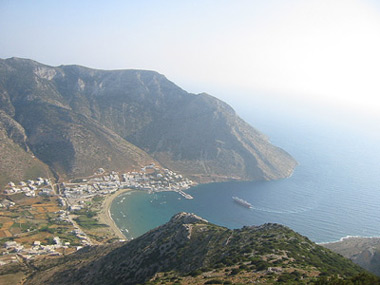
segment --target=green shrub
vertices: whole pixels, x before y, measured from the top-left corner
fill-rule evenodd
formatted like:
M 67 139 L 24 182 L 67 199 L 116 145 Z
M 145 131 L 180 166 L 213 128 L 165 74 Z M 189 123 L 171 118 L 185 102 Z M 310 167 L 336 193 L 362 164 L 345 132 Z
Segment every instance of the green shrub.
M 210 280 L 204 283 L 205 284 L 224 284 L 222 280 L 217 279 L 213 279 L 211 280 Z
M 240 271 L 240 269 L 238 268 L 234 268 L 233 270 L 232 268 L 230 275 L 237 275 Z
M 202 272 L 201 270 L 195 270 L 189 273 L 189 275 L 193 277 L 195 277 L 203 273 Z

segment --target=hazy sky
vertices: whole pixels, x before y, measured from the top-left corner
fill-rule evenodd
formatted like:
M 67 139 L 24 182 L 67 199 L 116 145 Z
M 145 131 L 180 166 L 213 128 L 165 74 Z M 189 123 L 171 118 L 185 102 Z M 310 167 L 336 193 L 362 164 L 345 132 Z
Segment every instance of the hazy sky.
M 206 92 L 226 100 L 251 102 L 259 94 L 268 94 L 275 97 L 328 105 L 345 109 L 380 115 L 380 1 L 352 0 L 288 0 L 242 1 L 238 0 L 148 1 L 60 1 L 0 0 L 0 59 L 14 56 L 29 58 L 51 65 L 70 64 L 74 63 L 96 68 L 110 69 L 131 68 L 157 70 L 189 92 Z

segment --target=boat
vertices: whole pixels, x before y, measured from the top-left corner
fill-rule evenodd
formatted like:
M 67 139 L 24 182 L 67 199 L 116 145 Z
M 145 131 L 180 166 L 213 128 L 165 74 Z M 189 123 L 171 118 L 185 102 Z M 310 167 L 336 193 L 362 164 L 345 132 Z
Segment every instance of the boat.
M 232 197 L 233 200 L 240 205 L 248 208 L 252 208 L 252 205 L 248 202 L 240 198 L 233 196 L 235 197 Z

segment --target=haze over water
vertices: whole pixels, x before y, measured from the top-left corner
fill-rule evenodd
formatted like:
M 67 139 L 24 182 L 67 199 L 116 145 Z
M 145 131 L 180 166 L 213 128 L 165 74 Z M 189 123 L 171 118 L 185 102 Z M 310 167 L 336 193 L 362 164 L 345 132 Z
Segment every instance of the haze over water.
M 120 196 L 114 200 L 111 209 L 114 220 L 121 229 L 128 229 L 127 237 L 136 237 L 151 229 L 168 221 L 172 215 L 181 211 L 192 212 L 214 223 L 231 228 L 237 228 L 247 225 L 258 225 L 269 222 L 274 222 L 286 225 L 316 242 L 328 242 L 335 241 L 347 236 L 380 236 L 380 174 L 379 170 L 380 154 L 380 136 L 374 135 L 367 130 L 354 127 L 350 128 L 339 123 L 318 115 L 300 116 L 291 112 L 277 113 L 267 104 L 258 104 L 243 111 L 243 118 L 256 128 L 268 135 L 273 143 L 289 152 L 299 163 L 292 177 L 284 180 L 268 182 L 221 183 L 197 186 L 188 190 L 195 200 L 186 200 L 177 194 L 169 192 L 150 195 L 143 192 L 135 192 Z M 232 196 L 237 196 L 248 201 L 253 205 L 253 209 L 247 209 L 233 202 Z

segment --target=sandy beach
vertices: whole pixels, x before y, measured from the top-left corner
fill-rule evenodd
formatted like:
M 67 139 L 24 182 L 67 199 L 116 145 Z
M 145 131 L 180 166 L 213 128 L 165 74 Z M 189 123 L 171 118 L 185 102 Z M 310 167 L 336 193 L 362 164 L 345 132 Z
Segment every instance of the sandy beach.
M 116 236 L 122 239 L 126 240 L 126 238 L 124 235 L 116 225 L 110 214 L 110 207 L 112 203 L 112 202 L 115 198 L 123 193 L 133 190 L 131 189 L 121 189 L 111 195 L 107 196 L 103 202 L 101 211 L 98 213 L 99 222 L 102 223 L 109 225 L 110 229 L 114 232 Z

